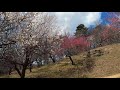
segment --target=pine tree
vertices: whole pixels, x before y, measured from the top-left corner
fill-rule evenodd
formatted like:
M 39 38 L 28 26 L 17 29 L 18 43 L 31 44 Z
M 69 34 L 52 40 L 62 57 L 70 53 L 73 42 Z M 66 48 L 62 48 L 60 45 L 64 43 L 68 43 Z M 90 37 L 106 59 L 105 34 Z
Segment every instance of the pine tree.
M 88 28 L 87 27 L 86 28 L 84 24 L 80 24 L 77 28 L 75 34 L 76 37 L 85 36 L 86 36 L 88 32 Z

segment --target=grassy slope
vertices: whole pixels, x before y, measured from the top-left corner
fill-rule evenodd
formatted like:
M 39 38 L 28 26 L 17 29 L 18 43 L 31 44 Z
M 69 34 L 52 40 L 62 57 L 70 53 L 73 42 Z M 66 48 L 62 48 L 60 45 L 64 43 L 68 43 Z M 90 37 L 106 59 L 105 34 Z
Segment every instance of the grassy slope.
M 91 74 L 90 72 L 90 77 L 104 77 L 120 73 L 120 44 L 114 44 L 112 45 L 105 46 L 100 48 L 103 49 L 105 53 L 103 54 L 105 55 L 96 58 L 96 65 L 93 72 Z
M 71 65 L 71 63 L 68 58 L 65 59 L 61 61 L 56 63 L 57 64 L 51 64 L 44 66 L 43 66 L 39 68 L 34 68 L 32 74 L 31 72 L 30 74 L 28 70 L 26 76 L 28 78 L 57 78 L 73 78 L 84 77 L 93 78 L 100 77 L 104 77 L 120 73 L 120 44 L 112 44 L 114 45 L 109 45 L 102 47 L 96 49 L 102 49 L 104 51 L 104 55 L 98 57 L 94 57 L 95 59 L 95 66 L 92 72 L 90 73 L 81 73 L 82 71 L 82 67 L 80 63 L 81 60 L 83 60 L 84 54 L 80 54 L 72 57 L 77 65 Z M 15 71 L 14 74 L 8 76 L 8 75 L 1 76 L 1 78 L 12 78 L 16 77 L 15 78 L 19 77 L 16 73 Z

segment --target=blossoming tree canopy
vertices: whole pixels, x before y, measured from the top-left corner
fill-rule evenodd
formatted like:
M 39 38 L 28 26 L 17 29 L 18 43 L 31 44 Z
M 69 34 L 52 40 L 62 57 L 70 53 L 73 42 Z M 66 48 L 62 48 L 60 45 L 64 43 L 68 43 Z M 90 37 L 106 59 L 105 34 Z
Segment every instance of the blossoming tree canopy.
M 87 40 L 87 37 L 82 36 L 80 37 L 74 38 L 76 37 L 66 37 L 68 36 L 64 37 L 63 42 L 61 45 L 62 48 L 67 49 L 73 48 L 79 46 L 82 50 L 84 48 L 85 49 L 89 47 L 90 45 L 90 41 Z

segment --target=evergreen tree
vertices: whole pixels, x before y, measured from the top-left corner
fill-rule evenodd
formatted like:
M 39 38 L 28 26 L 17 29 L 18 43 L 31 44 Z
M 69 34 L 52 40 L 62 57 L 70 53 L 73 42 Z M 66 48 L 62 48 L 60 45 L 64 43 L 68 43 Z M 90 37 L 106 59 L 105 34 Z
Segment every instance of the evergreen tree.
M 75 34 L 76 37 L 85 36 L 86 36 L 88 32 L 88 28 L 87 27 L 86 28 L 84 24 L 80 24 L 77 28 Z

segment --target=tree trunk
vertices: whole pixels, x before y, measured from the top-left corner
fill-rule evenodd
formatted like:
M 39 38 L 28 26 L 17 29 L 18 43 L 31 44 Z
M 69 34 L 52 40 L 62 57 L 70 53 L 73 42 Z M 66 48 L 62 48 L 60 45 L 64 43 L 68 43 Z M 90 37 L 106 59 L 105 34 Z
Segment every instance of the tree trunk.
M 10 66 L 9 71 L 9 75 L 11 75 L 12 69 Z
M 26 69 L 28 67 L 24 66 L 23 66 L 21 77 L 21 78 L 25 78 L 25 75 Z
M 29 59 L 28 55 L 26 55 L 26 59 L 24 64 L 23 67 L 22 71 L 21 78 L 25 78 L 25 74 L 27 67 L 29 64 Z
M 74 63 L 73 60 L 71 56 L 68 56 L 73 66 L 74 65 L 76 64 Z
M 20 72 L 20 71 L 17 67 L 15 64 L 15 69 L 18 73 L 21 78 L 25 78 L 25 73 L 27 68 L 27 64 L 25 64 L 24 66 L 23 64 L 22 72 Z
M 29 64 L 30 58 L 29 60 L 30 53 L 29 48 L 26 48 L 26 59 L 24 63 L 22 71 L 21 78 L 25 78 L 25 74 L 27 67 Z
M 51 60 L 52 58 L 53 63 L 55 63 L 55 58 L 50 55 Z
M 22 75 L 20 71 L 15 64 L 15 69 L 18 73 L 21 78 L 21 74 Z
M 29 68 L 30 72 L 32 72 L 32 63 L 30 63 Z
M 52 59 L 53 63 L 55 63 L 55 59 L 53 57 Z

